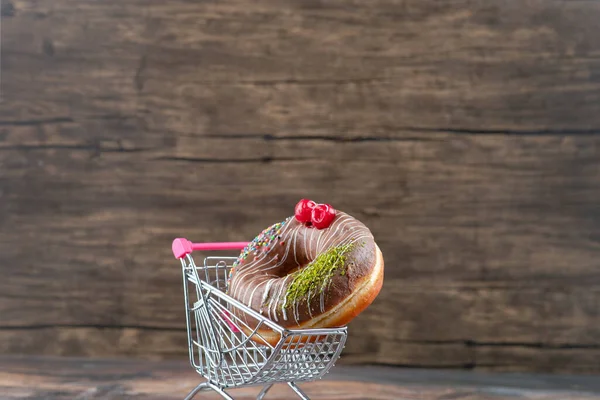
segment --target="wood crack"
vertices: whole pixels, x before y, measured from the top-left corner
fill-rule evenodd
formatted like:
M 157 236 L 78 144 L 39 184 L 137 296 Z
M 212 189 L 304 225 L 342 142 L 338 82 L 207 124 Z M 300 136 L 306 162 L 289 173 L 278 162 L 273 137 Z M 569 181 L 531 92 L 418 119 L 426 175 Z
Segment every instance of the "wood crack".
M 208 134 L 200 137 L 230 140 L 237 139 L 260 139 L 266 141 L 327 141 L 345 143 L 372 142 L 413 142 L 417 141 L 424 142 L 428 142 L 439 141 L 439 139 L 431 137 L 400 137 L 378 136 L 352 136 L 330 135 L 296 135 L 282 136 L 270 134 L 230 134 L 226 135 Z
M 197 136 L 207 138 L 216 138 L 229 140 L 240 139 L 261 139 L 265 141 L 314 141 L 318 140 L 349 143 L 364 142 L 431 142 L 443 140 L 439 138 L 424 136 L 403 136 L 399 137 L 387 136 L 370 136 L 358 135 L 354 136 L 331 135 L 310 134 L 304 135 L 289 135 L 261 134 L 252 133 L 248 134 L 240 133 L 235 134 L 212 134 Z M 557 129 L 535 130 L 491 129 L 453 128 L 434 127 L 430 128 L 422 127 L 399 126 L 395 127 L 387 127 L 390 131 L 399 132 L 434 133 L 463 135 L 510 136 L 585 136 L 600 135 L 600 128 L 596 129 Z
M 479 341 L 468 339 L 464 340 L 399 340 L 400 343 L 420 344 L 425 345 L 460 345 L 471 348 L 482 347 L 518 347 L 544 349 L 600 349 L 600 343 L 596 344 L 592 343 L 579 343 L 575 344 L 569 343 L 556 344 L 540 342 L 513 342 L 509 341 L 495 342 Z
M 472 370 L 478 367 L 488 367 L 494 365 L 483 365 L 470 362 L 451 364 L 433 364 L 427 363 L 423 364 L 413 363 L 394 363 L 394 364 L 382 362 L 360 362 L 360 366 L 385 367 L 403 368 L 414 369 L 425 369 L 448 370 Z M 353 365 L 352 361 L 346 359 L 346 358 L 355 354 L 347 353 L 342 353 L 339 364 Z
M 30 119 L 10 121 L 0 121 L 0 126 L 32 126 L 52 124 L 67 123 L 71 123 L 75 122 L 73 118 L 67 117 L 55 117 L 57 118 L 39 119 Z
M 186 80 L 186 84 L 192 84 L 200 86 L 211 87 L 261 86 L 275 86 L 279 85 L 298 86 L 333 86 L 370 84 L 391 83 L 395 81 L 385 78 L 374 77 L 370 78 L 366 77 L 364 78 L 332 79 L 296 79 L 292 78 L 286 79 L 242 80 Z M 138 74 L 134 79 L 135 86 L 139 89 Z M 176 82 L 178 81 L 177 77 L 170 77 L 169 80 Z M 146 79 L 159 79 L 158 77 L 149 77 Z M 159 78 L 162 80 L 165 78 Z
M 245 158 L 234 159 L 232 158 L 214 158 L 178 157 L 165 156 L 153 158 L 157 161 L 174 161 L 198 163 L 261 163 L 266 164 L 276 162 L 299 161 L 304 161 L 311 160 L 311 158 L 293 157 L 271 157 Z
M 129 148 L 117 147 L 111 148 L 98 145 L 70 145 L 50 144 L 48 145 L 18 145 L 0 146 L 0 151 L 18 150 L 23 151 L 46 150 L 66 150 L 89 151 L 97 153 L 128 153 L 141 152 L 153 150 L 153 148 Z
M 282 85 L 336 85 L 359 84 L 382 83 L 391 82 L 389 79 L 376 77 L 367 78 L 330 79 L 292 79 L 262 80 L 258 80 L 231 82 L 214 82 L 220 85 L 227 84 L 232 85 L 241 84 L 261 86 Z
M 499 129 L 483 129 L 461 128 L 439 128 L 435 127 L 431 128 L 411 127 L 399 127 L 395 129 L 399 129 L 417 132 L 448 133 L 466 135 L 495 135 L 518 136 L 557 136 L 586 135 L 596 135 L 600 134 L 600 128 L 592 129 L 551 129 L 529 130 Z

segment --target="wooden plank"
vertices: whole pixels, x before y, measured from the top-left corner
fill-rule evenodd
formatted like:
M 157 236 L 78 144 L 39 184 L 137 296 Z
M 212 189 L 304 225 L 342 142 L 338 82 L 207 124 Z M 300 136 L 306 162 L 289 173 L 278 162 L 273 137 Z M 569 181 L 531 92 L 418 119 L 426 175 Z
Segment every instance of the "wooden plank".
M 431 371 L 419 371 L 379 368 L 346 368 L 336 368 L 322 381 L 300 384 L 301 388 L 313 399 L 408 399 L 437 400 L 448 399 L 509 400 L 517 397 L 521 399 L 556 400 L 568 398 L 572 400 L 590 400 L 600 398 L 597 382 L 592 377 L 560 376 L 551 377 L 536 375 L 511 376 Z M 0 361 L 0 387 L 5 400 L 33 398 L 70 399 L 76 398 L 97 399 L 180 399 L 202 379 L 183 362 L 143 362 L 131 360 L 39 358 L 12 358 L 2 357 Z M 288 399 L 293 395 L 290 389 L 282 385 L 275 385 L 269 393 L 269 399 Z M 237 399 L 255 399 L 260 388 L 245 388 L 228 391 Z M 218 399 L 216 394 L 202 393 L 202 399 Z
M 119 354 L 170 357 L 185 357 L 185 346 L 179 347 L 184 319 L 180 271 L 169 250 L 172 238 L 185 235 L 195 240 L 249 240 L 264 227 L 289 215 L 294 202 L 304 196 L 326 201 L 360 218 L 372 229 L 386 256 L 386 278 L 381 296 L 351 327 L 347 361 L 447 367 L 598 371 L 600 276 L 596 273 L 600 251 L 600 135 L 599 36 L 595 34 L 600 8 L 596 2 L 532 2 L 522 4 L 463 1 L 441 4 L 431 1 L 352 4 L 342 1 L 304 6 L 278 2 L 197 4 L 183 1 L 97 2 L 15 0 L 3 3 L 3 106 L 0 110 L 0 291 L 0 347 L 3 352 L 92 355 Z
M 50 356 L 105 357 L 136 357 L 148 360 L 169 359 L 188 360 L 185 322 L 183 327 L 178 329 L 162 329 L 107 327 L 40 327 L 24 329 L 0 329 L 0 354 L 30 354 Z
M 598 209 L 596 138 L 581 138 L 560 146 L 546 139 L 522 138 L 513 158 L 500 158 L 504 143 L 493 138 L 475 136 L 466 143 L 468 148 L 489 148 L 491 152 L 465 151 L 466 157 L 452 157 L 452 148 L 440 138 L 440 142 L 397 142 L 397 149 L 375 163 L 348 160 L 342 165 L 319 161 L 336 179 L 337 192 L 328 196 L 330 202 L 356 215 L 372 228 L 388 260 L 384 293 L 401 298 L 403 309 L 417 296 L 412 314 L 423 312 L 423 303 L 434 321 L 454 308 L 453 318 L 466 318 L 459 313 L 481 302 L 482 312 L 494 312 L 499 318 L 486 327 L 489 336 L 506 334 L 506 308 L 528 307 L 531 311 L 516 315 L 522 334 L 511 339 L 525 342 L 538 327 L 530 325 L 529 319 L 546 309 L 555 317 L 545 322 L 560 324 L 563 315 L 565 333 L 545 340 L 564 342 L 570 337 L 574 311 L 582 316 L 580 340 L 596 340 L 594 305 L 598 303 L 598 277 L 593 271 L 598 250 L 594 237 L 599 229 L 591 218 Z M 110 152 L 94 159 L 85 151 L 43 150 L 2 151 L 0 159 L 10 167 L 4 177 L 9 204 L 4 215 L 13 230 L 2 243 L 3 265 L 22 265 L 7 271 L 13 278 L 0 284 L 7 299 L 1 304 L 12 325 L 85 324 L 177 327 L 183 320 L 179 265 L 169 256 L 170 240 L 181 234 L 200 240 L 242 240 L 250 238 L 265 226 L 286 216 L 303 189 L 316 198 L 329 193 L 330 181 L 320 179 L 321 171 L 309 166 L 317 161 L 256 163 L 199 163 L 203 169 L 190 175 L 179 172 L 194 167 L 196 163 L 167 159 L 151 161 L 158 166 L 139 174 L 149 160 L 142 153 Z M 13 246 L 10 237 L 24 238 L 34 230 L 44 239 L 45 247 L 36 251 L 26 246 Z M 478 321 L 476 316 L 456 334 L 447 329 L 435 329 L 445 339 L 464 339 Z M 577 183 L 569 179 L 569 165 L 581 171 Z M 412 150 L 414 157 L 395 162 L 396 154 Z M 561 286 L 567 281 L 589 288 L 585 291 Z M 222 176 L 228 176 L 228 187 L 238 189 L 230 194 L 222 185 Z M 360 189 L 380 192 L 376 198 L 367 198 Z M 579 148 L 588 147 L 589 159 L 579 158 Z M 537 156 L 524 156 L 525 149 L 535 147 Z M 258 205 L 244 210 L 233 210 L 242 203 Z M 318 141 L 308 147 L 333 149 Z M 396 310 L 398 305 L 382 302 L 381 307 Z M 567 307 L 563 300 L 573 297 L 574 308 Z M 33 175 L 31 163 L 44 163 Z M 395 146 L 386 144 L 379 147 L 380 154 Z M 497 165 L 486 164 L 483 160 L 497 157 Z M 79 189 L 65 202 L 68 190 Z M 51 283 L 36 277 L 54 276 Z M 81 217 L 88 217 L 88 225 L 81 226 Z M 272 187 L 272 181 L 281 182 L 280 187 Z M 532 254 L 531 248 L 546 249 Z M 44 305 L 45 313 L 35 312 Z
M 428 129 L 551 130 L 574 132 L 598 131 L 600 86 L 596 78 L 600 49 L 596 22 L 600 17 L 600 6 L 594 2 L 578 1 L 529 2 L 526 7 L 516 3 L 489 4 L 485 1 L 456 1 L 451 3 L 382 1 L 359 4 L 341 0 L 307 7 L 283 1 L 246 3 L 242 0 L 199 4 L 181 0 L 164 3 L 160 1 L 105 1 L 83 5 L 75 0 L 58 0 L 48 4 L 30 0 L 12 0 L 13 16 L 4 18 L 4 74 L 4 94 L 12 103 L 2 111 L 5 120 L 52 120 L 77 117 L 135 117 L 130 121 L 160 133 L 225 134 L 254 132 L 308 134 L 330 134 L 334 131 L 364 135 L 382 131 L 390 134 L 407 127 Z
M 351 334 L 338 365 L 376 364 L 385 365 L 401 365 L 405 367 L 457 369 L 500 371 L 522 371 L 537 370 L 555 373 L 570 373 L 597 374 L 600 346 L 580 344 L 550 345 L 542 343 L 494 342 L 482 342 L 453 340 L 415 340 L 385 337 L 386 331 L 382 329 L 375 333 L 369 325 L 359 323 L 351 326 Z M 169 359 L 187 360 L 187 340 L 184 328 L 174 329 L 127 328 L 113 327 L 37 327 L 0 330 L 0 354 L 25 354 L 91 357 L 136 357 L 150 360 Z M 359 334 L 358 329 L 367 331 Z

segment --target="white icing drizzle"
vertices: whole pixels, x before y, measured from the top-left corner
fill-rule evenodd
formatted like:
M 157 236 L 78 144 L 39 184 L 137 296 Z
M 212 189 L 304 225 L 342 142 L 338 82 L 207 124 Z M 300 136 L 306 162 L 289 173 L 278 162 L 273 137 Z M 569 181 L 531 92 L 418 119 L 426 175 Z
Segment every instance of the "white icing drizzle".
M 283 280 L 279 286 L 280 286 L 276 296 L 275 296 L 271 299 L 275 301 L 273 303 L 272 301 L 273 313 L 276 322 L 278 322 L 277 316 L 277 312 L 276 307 L 280 300 L 283 293 L 283 289 L 285 288 L 286 284 L 285 284 L 287 280 L 291 275 L 287 275 Z
M 296 301 L 294 305 L 293 306 L 293 313 L 296 324 L 300 323 L 299 322 L 299 307 L 300 301 Z
M 297 265 L 300 265 L 297 259 L 296 245 L 297 237 L 299 235 L 294 235 L 294 247 L 293 245 L 294 251 L 294 259 Z
M 311 233 L 309 241 L 310 245 L 309 250 L 309 254 L 311 253 L 310 251 L 311 249 L 313 254 L 312 255 L 312 259 L 316 258 L 317 250 L 315 242 L 313 241 L 313 237 L 318 228 L 314 228 L 309 229 L 311 230 Z M 313 251 L 312 248 L 314 245 L 314 249 Z
M 272 315 L 271 314 L 271 304 L 273 300 L 272 296 L 269 300 L 269 303 L 267 305 L 267 311 L 268 317 L 269 319 L 273 319 Z
M 249 299 L 247 305 L 249 307 L 253 306 L 252 305 L 252 301 L 254 296 L 254 294 L 259 287 L 269 281 L 264 281 L 257 284 L 256 284 L 249 297 Z
M 262 313 L 263 311 L 263 307 L 267 298 L 269 291 L 271 286 L 275 280 L 276 279 L 272 278 L 268 280 L 261 300 L 261 303 L 259 312 Z
M 244 288 L 243 286 L 240 288 L 245 289 L 243 294 L 239 297 L 241 300 L 245 302 L 246 296 L 252 285 L 248 285 Z M 257 270 L 261 267 L 260 266 L 268 264 L 268 262 L 263 262 L 265 263 L 258 264 L 252 269 Z M 262 261 L 262 260 L 266 259 L 267 256 L 266 252 L 264 255 L 257 260 L 255 261 Z M 247 275 L 249 271 L 245 271 L 240 273 L 240 275 Z
M 315 247 L 315 254 L 319 252 L 319 249 L 321 249 L 320 244 L 323 237 L 326 236 L 329 232 L 328 230 L 326 234 L 325 232 L 325 235 L 322 234 L 318 236 L 317 241 Z
M 275 313 L 274 317 L 271 312 L 272 305 L 275 299 L 275 296 L 271 296 L 269 300 L 269 302 L 267 306 L 267 310 L 269 319 L 275 320 L 277 323 L 277 317 Z
M 320 312 L 323 313 L 324 311 L 324 291 L 322 290 L 320 294 Z
M 285 309 L 287 304 L 287 296 L 284 296 L 283 301 L 282 307 L 281 307 L 283 319 L 286 321 L 287 321 L 287 314 Z
M 310 303 L 311 297 L 311 293 L 310 288 L 309 288 L 307 296 L 307 310 L 308 308 L 309 317 L 312 319 L 313 316 L 311 310 Z

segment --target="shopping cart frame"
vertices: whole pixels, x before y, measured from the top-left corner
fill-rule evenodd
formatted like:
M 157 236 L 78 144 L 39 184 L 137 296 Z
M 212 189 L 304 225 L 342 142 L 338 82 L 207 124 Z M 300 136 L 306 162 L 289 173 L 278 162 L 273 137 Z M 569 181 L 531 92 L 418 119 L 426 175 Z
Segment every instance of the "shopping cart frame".
M 184 238 L 176 238 L 171 247 L 175 258 L 181 261 L 186 313 L 186 323 L 189 357 L 191 365 L 206 381 L 199 384 L 184 399 L 189 400 L 201 391 L 214 390 L 227 400 L 234 400 L 225 390 L 252 386 L 263 386 L 256 399 L 262 400 L 274 383 L 285 383 L 303 400 L 310 399 L 297 385 L 298 382 L 307 382 L 322 378 L 335 365 L 344 347 L 347 337 L 347 327 L 320 329 L 287 329 L 231 297 L 226 293 L 232 264 L 237 257 L 207 256 L 201 266 L 196 265 L 191 253 L 198 251 L 242 250 L 249 242 L 194 243 Z M 280 337 L 276 345 L 269 344 L 259 333 L 259 329 L 269 329 Z

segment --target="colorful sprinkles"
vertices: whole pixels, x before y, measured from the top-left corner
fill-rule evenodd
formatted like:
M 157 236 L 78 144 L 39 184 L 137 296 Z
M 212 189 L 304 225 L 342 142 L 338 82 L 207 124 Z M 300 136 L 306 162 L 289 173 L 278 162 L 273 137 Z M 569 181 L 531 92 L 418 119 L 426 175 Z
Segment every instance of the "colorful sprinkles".
M 248 244 L 234 262 L 229 274 L 228 279 L 231 279 L 232 274 L 237 266 L 250 254 L 254 254 L 254 261 L 258 258 L 260 252 L 263 251 L 268 252 L 273 246 L 274 241 L 278 239 L 284 225 L 293 217 L 289 217 L 285 220 L 275 224 L 265 229 Z

